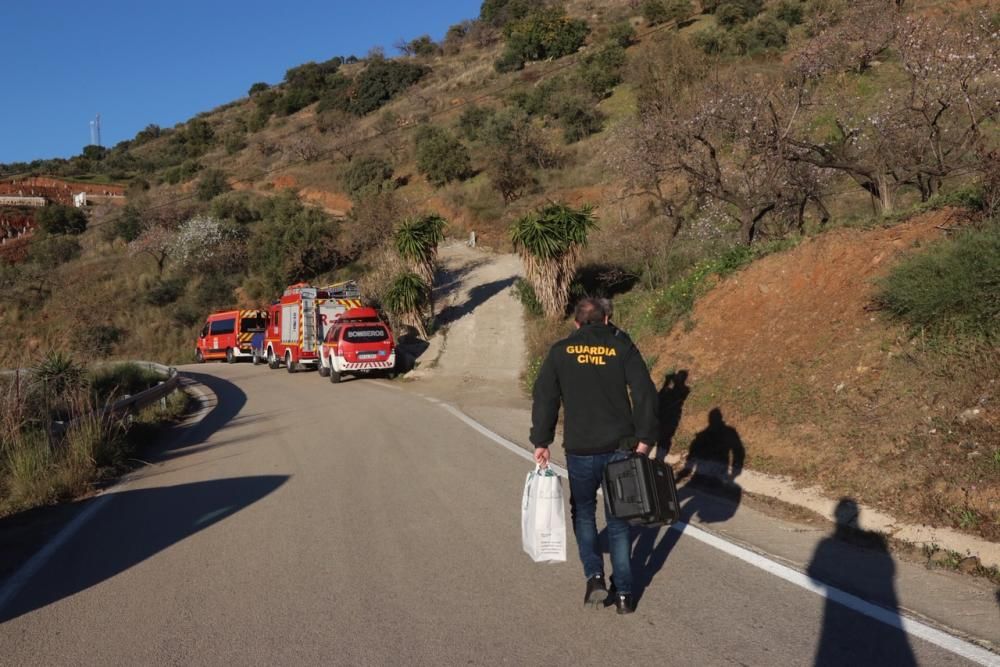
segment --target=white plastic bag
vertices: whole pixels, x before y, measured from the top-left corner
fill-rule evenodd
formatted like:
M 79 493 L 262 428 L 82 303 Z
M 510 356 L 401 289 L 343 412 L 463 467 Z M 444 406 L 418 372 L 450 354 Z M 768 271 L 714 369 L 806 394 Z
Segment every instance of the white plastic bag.
M 560 479 L 551 468 L 542 469 L 537 467 L 527 475 L 522 498 L 522 539 L 524 551 L 536 562 L 566 562 L 566 526 L 563 493 Z

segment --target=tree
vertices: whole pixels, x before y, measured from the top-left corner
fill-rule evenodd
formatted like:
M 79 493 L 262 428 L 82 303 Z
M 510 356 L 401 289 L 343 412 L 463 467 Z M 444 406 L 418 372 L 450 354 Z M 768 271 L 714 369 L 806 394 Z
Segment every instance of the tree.
M 417 82 L 430 72 L 429 68 L 416 63 L 382 59 L 372 61 L 353 83 L 353 96 L 349 99 L 348 110 L 358 116 L 362 116 L 378 109 L 394 97 Z
M 202 175 L 197 184 L 196 191 L 197 197 L 202 201 L 210 201 L 219 195 L 231 190 L 226 174 L 221 169 L 207 169 Z
M 393 175 L 393 168 L 388 162 L 378 156 L 367 156 L 351 163 L 344 173 L 344 182 L 350 194 L 356 198 L 380 192 L 390 187 L 389 183 Z
M 430 214 L 420 217 L 407 219 L 397 228 L 394 234 L 394 246 L 402 259 L 410 263 L 413 273 L 418 274 L 429 286 L 434 284 L 438 246 L 444 238 L 444 232 L 447 222 L 441 217 L 435 214 Z
M 252 97 L 259 93 L 266 92 L 270 87 L 268 83 L 262 82 L 257 82 L 252 84 L 248 91 L 248 96 Z
M 471 174 L 471 161 L 468 151 L 464 145 L 447 131 L 436 126 L 426 125 L 419 128 L 415 134 L 415 144 L 417 168 L 434 185 L 439 187 L 454 180 L 463 180 Z
M 70 206 L 55 204 L 40 209 L 35 217 L 36 224 L 48 234 L 68 234 L 79 235 L 86 230 L 88 221 L 85 213 L 80 209 Z
M 552 318 L 562 317 L 568 304 L 570 284 L 574 278 L 582 250 L 586 246 L 589 232 L 597 225 L 589 205 L 577 210 L 565 204 L 552 203 L 535 212 L 520 218 L 511 229 L 511 240 L 524 264 L 527 278 L 533 287 L 546 315 Z
M 242 264 L 246 254 L 244 234 L 239 229 L 225 224 L 218 219 L 210 216 L 198 215 L 188 220 L 181 225 L 170 241 L 169 256 L 177 265 L 186 269 L 201 272 L 211 272 L 216 269 Z
M 424 323 L 426 309 L 430 301 L 431 287 L 416 273 L 407 272 L 396 277 L 383 297 L 382 304 L 385 309 L 402 320 L 404 324 L 408 324 L 416 329 L 422 339 L 428 339 L 428 333 Z
M 603 99 L 612 93 L 614 88 L 622 82 L 622 72 L 627 60 L 625 49 L 621 46 L 611 43 L 592 53 L 588 53 L 582 60 L 578 71 L 578 75 L 592 95 L 598 99 Z
M 641 6 L 640 11 L 643 17 L 649 25 L 656 25 L 667 22 L 669 20 L 666 6 L 663 0 L 645 0 Z
M 129 243 L 129 253 L 133 256 L 145 254 L 152 258 L 156 264 L 158 277 L 162 275 L 166 262 L 170 257 L 173 244 L 176 233 L 175 229 L 162 222 L 158 221 L 146 227 L 136 239 Z
M 522 19 L 530 13 L 539 3 L 535 0 L 483 0 L 480 11 L 480 20 L 496 28 L 501 28 L 513 21 Z
M 262 220 L 254 225 L 248 245 L 249 265 L 253 267 L 255 280 L 248 281 L 248 290 L 254 298 L 267 299 L 289 284 L 313 278 L 336 267 L 342 256 L 337 247 L 338 225 L 319 209 L 305 207 L 294 193 L 289 192 L 265 201 L 262 207 Z
M 507 42 L 505 50 L 495 64 L 496 71 L 507 72 L 523 69 L 525 62 L 543 60 L 549 58 L 560 58 L 576 52 L 583 44 L 590 31 L 588 24 L 580 19 L 569 19 L 559 8 L 543 8 L 535 11 L 524 18 L 507 24 L 504 31 Z

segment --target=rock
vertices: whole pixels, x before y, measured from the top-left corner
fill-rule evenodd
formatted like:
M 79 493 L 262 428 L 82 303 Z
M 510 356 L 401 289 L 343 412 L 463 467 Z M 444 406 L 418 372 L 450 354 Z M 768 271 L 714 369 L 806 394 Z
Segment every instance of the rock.
M 961 560 L 958 565 L 958 570 L 963 573 L 968 574 L 974 573 L 980 566 L 980 562 L 978 558 L 979 557 L 971 556 Z
M 834 388 L 835 393 L 839 393 L 844 390 L 845 386 L 846 386 L 845 383 L 841 382 Z
M 976 419 L 981 415 L 982 411 L 980 408 L 971 408 L 963 411 L 957 417 L 957 421 L 963 424 L 965 424 Z
M 931 554 L 929 558 L 930 563 L 938 564 L 942 564 L 947 562 L 950 558 L 950 554 L 946 550 L 940 549 Z

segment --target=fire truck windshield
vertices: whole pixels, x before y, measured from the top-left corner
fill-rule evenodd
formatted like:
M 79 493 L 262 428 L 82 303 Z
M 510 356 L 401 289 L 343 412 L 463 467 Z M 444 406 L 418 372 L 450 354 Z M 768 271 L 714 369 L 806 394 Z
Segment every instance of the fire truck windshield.
M 266 322 L 263 318 L 257 317 L 259 318 L 243 318 L 241 321 L 241 333 L 247 333 L 262 332 L 266 330 Z

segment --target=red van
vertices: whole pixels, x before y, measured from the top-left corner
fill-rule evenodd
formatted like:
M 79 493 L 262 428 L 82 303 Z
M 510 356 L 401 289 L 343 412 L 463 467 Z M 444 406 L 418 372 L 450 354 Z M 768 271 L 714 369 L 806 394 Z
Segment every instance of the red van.
M 330 377 L 331 382 L 338 383 L 344 374 L 359 375 L 381 373 L 389 377 L 394 377 L 396 365 L 395 347 L 391 331 L 379 318 L 376 311 L 371 308 L 352 308 L 343 313 L 328 330 L 320 351 L 320 373 Z
M 196 343 L 196 358 L 199 364 L 211 359 L 224 359 L 229 363 L 234 363 L 241 358 L 253 359 L 253 338 L 255 334 L 263 335 L 267 328 L 267 312 L 260 310 L 233 310 L 209 314 Z

